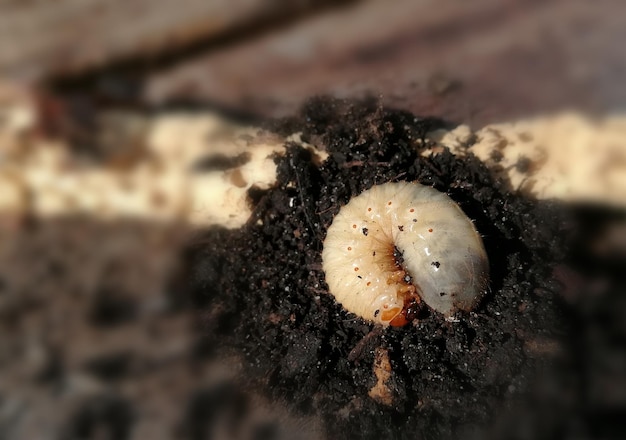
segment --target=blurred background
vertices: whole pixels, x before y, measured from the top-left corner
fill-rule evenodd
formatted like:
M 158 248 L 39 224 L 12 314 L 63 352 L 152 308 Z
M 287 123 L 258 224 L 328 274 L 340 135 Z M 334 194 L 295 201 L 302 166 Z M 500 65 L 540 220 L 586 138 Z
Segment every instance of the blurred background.
M 320 0 L 181 0 L 80 0 L 36 1 L 0 0 L 0 438 L 21 439 L 95 438 L 116 439 L 220 438 L 220 426 L 205 426 L 230 393 L 227 386 L 240 368 L 236 361 L 215 360 L 204 345 L 198 315 L 180 287 L 184 267 L 183 248 L 204 228 L 218 224 L 234 229 L 246 221 L 245 193 L 252 184 L 270 186 L 274 177 L 266 168 L 270 153 L 281 150 L 284 139 L 248 126 L 268 118 L 292 116 L 311 95 L 326 94 L 342 98 L 375 98 L 384 105 L 468 125 L 472 128 L 571 109 L 594 115 L 621 113 L 626 107 L 626 2 L 619 0 L 443 0 Z M 253 405 L 258 413 L 250 423 L 248 438 L 270 438 L 272 419 L 288 416 L 274 403 Z M 220 170 L 236 166 L 245 146 L 260 145 L 260 156 L 246 159 L 247 168 L 226 175 Z M 203 175 L 192 172 L 200 166 L 220 174 Z M 317 429 L 312 421 L 306 431 L 315 439 Z
M 383 1 L 330 0 L 320 1 L 257 0 L 160 2 L 136 0 L 122 4 L 114 1 L 59 2 L 53 6 L 40 2 L 4 1 L 0 21 L 0 70 L 7 78 L 63 85 L 62 90 L 114 100 L 133 100 L 152 105 L 184 100 L 204 103 L 263 116 L 288 115 L 312 94 L 327 93 L 342 97 L 378 96 L 388 105 L 405 108 L 419 114 L 443 115 L 450 119 L 479 124 L 570 106 L 598 110 L 621 108 L 626 98 L 623 76 L 626 62 L 621 44 L 624 38 L 625 5 L 618 0 L 588 1 L 479 0 L 471 2 L 422 0 L 399 0 L 391 7 Z

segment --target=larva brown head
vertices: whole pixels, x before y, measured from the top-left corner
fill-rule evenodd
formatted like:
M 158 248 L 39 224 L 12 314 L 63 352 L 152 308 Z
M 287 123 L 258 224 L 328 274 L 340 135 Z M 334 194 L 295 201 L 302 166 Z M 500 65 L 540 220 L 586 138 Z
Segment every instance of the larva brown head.
M 394 309 L 394 315 L 388 314 L 389 320 L 383 316 L 383 321 L 387 321 L 391 326 L 398 327 L 406 325 L 414 319 L 416 314 L 412 312 L 420 300 L 415 286 L 410 283 L 411 278 L 406 271 L 402 269 L 399 261 L 394 257 L 394 263 L 395 269 L 387 269 L 388 276 L 387 283 L 394 286 L 398 300 L 402 302 L 402 307 Z
M 455 202 L 435 189 L 412 183 L 400 182 L 376 186 L 354 198 L 338 213 L 328 231 L 322 255 L 323 265 L 330 291 L 346 309 L 362 317 L 384 325 L 399 326 L 409 324 L 423 304 L 449 317 L 459 310 L 469 310 L 475 306 L 486 288 L 488 277 L 488 260 L 480 237 L 469 220 Z
M 395 327 L 401 327 L 406 325 L 416 319 L 418 314 L 421 302 L 418 296 L 411 296 L 406 298 L 403 309 L 393 319 L 389 321 L 389 325 Z
M 406 325 L 402 317 L 402 309 L 398 307 L 394 307 L 394 308 L 383 311 L 381 315 L 381 320 L 388 323 L 393 326 L 401 326 Z

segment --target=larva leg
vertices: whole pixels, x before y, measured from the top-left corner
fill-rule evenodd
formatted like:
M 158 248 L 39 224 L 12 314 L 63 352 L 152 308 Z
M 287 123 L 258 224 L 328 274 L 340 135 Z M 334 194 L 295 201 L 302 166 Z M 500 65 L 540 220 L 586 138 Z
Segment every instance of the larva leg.
M 417 293 L 417 289 L 413 285 L 409 284 L 400 288 L 399 293 L 405 295 L 405 296 L 416 297 L 418 302 L 419 302 L 419 297 Z
M 391 273 L 387 280 L 387 284 L 391 285 L 392 284 L 400 283 L 405 280 L 404 279 L 407 273 L 403 270 L 398 270 Z
M 387 280 L 387 285 L 396 284 L 398 289 L 398 293 L 403 296 L 417 296 L 419 302 L 419 299 L 416 287 L 414 285 L 407 281 L 407 275 L 406 271 L 402 270 L 397 270 L 390 275 Z
M 404 306 L 401 312 L 392 319 L 388 324 L 395 327 L 400 327 L 404 326 L 412 321 L 416 319 L 419 312 L 423 306 L 423 304 L 420 300 L 419 296 L 417 294 L 410 296 L 406 296 Z

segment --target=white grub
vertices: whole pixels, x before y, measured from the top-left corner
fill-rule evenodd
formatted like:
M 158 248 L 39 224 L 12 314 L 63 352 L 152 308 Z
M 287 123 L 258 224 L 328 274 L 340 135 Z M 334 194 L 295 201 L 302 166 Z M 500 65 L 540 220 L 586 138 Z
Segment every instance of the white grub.
M 338 213 L 328 230 L 322 255 L 323 268 L 330 291 L 344 308 L 361 317 L 384 325 L 403 326 L 413 319 L 420 302 L 450 318 L 459 310 L 469 311 L 475 306 L 487 288 L 489 267 L 488 260 L 482 241 L 473 224 L 454 201 L 439 191 L 416 183 L 400 182 L 375 186 L 350 200 Z

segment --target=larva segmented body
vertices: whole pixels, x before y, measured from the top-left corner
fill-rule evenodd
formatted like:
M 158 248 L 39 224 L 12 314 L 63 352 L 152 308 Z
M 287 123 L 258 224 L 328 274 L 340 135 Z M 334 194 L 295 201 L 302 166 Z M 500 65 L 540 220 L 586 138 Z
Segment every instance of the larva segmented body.
M 350 200 L 335 217 L 327 233 L 322 254 L 323 268 L 330 291 L 344 308 L 357 315 L 384 325 L 403 326 L 412 319 L 412 311 L 420 301 L 449 318 L 458 310 L 469 310 L 474 307 L 487 287 L 489 267 L 488 260 L 482 241 L 471 222 L 456 203 L 446 195 L 432 188 L 415 183 L 399 182 L 375 186 Z

